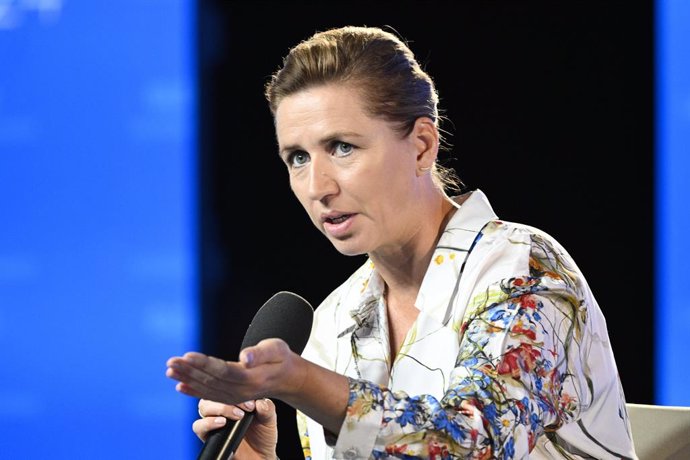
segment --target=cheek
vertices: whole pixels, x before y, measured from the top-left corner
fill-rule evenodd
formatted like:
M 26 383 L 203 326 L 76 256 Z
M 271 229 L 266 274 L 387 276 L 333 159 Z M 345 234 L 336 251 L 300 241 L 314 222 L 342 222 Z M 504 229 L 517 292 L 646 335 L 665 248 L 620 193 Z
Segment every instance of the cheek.
M 386 203 L 390 201 L 396 202 L 398 206 L 404 203 L 413 185 L 413 179 L 408 170 L 404 165 L 388 163 L 381 165 L 374 165 L 377 167 L 366 168 L 361 171 L 355 176 L 350 178 L 350 183 L 357 185 L 349 188 L 364 198 L 365 197 L 376 202 Z
M 343 192 L 358 201 L 371 204 L 380 200 L 382 194 L 389 190 L 391 179 L 386 168 L 376 164 L 374 165 L 363 165 L 352 169 L 341 175 L 338 179 L 339 186 Z
M 395 228 L 400 224 L 400 220 L 419 198 L 416 193 L 416 185 L 414 171 L 410 172 L 409 168 L 404 165 L 397 164 L 385 169 L 382 173 L 370 178 L 368 182 L 367 193 L 368 201 L 376 207 L 381 223 L 388 228 Z

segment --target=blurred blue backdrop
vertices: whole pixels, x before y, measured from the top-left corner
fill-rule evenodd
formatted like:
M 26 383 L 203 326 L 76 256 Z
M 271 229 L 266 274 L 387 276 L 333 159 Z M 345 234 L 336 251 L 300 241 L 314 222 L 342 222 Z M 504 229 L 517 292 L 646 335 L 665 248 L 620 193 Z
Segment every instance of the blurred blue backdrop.
M 656 7 L 656 202 L 656 343 L 655 347 L 656 365 L 656 402 L 665 405 L 679 405 L 690 406 L 690 354 L 688 350 L 688 328 L 690 324 L 690 302 L 687 292 L 690 269 L 690 3 L 684 0 L 657 0 Z
M 177 394 L 164 374 L 167 357 L 197 347 L 196 111 L 195 6 L 194 0 L 52 1 L 0 1 L 0 289 L 0 348 L 4 353 L 0 369 L 0 458 L 113 459 L 190 459 L 197 445 L 189 426 L 195 406 L 194 400 Z

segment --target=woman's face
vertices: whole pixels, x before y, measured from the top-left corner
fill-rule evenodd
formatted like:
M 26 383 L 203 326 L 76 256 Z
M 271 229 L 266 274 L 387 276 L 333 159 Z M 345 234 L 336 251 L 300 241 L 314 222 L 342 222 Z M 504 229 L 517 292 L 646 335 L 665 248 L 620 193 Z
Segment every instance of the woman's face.
M 276 125 L 280 156 L 288 166 L 291 188 L 317 228 L 328 238 L 341 253 L 351 255 L 398 249 L 412 240 L 420 227 L 420 211 L 418 161 L 420 146 L 413 135 L 404 137 L 387 121 L 369 116 L 365 111 L 359 92 L 346 86 L 326 85 L 305 90 L 284 98 L 277 108 Z

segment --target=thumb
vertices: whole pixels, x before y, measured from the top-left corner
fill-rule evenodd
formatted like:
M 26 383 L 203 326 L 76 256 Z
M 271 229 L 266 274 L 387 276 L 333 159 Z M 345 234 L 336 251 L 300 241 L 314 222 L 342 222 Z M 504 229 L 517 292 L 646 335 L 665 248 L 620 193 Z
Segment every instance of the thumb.
M 252 368 L 264 364 L 278 362 L 282 361 L 286 354 L 290 352 L 289 348 L 283 340 L 275 338 L 263 340 L 254 346 L 244 348 L 240 353 L 239 361 L 248 368 Z
M 275 424 L 277 416 L 276 413 L 276 408 L 274 402 L 267 398 L 263 398 L 265 399 L 256 400 L 256 404 L 255 415 L 258 422 L 265 425 L 270 424 Z

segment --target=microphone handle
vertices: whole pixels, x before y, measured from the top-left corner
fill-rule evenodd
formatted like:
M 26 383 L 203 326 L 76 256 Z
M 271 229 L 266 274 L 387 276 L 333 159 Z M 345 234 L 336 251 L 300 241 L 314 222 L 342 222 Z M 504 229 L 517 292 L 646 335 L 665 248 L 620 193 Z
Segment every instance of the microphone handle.
M 254 417 L 254 411 L 245 413 L 244 417 L 232 423 L 228 419 L 225 426 L 216 430 L 210 432 L 200 453 L 197 460 L 227 460 L 231 458 L 241 442 Z

